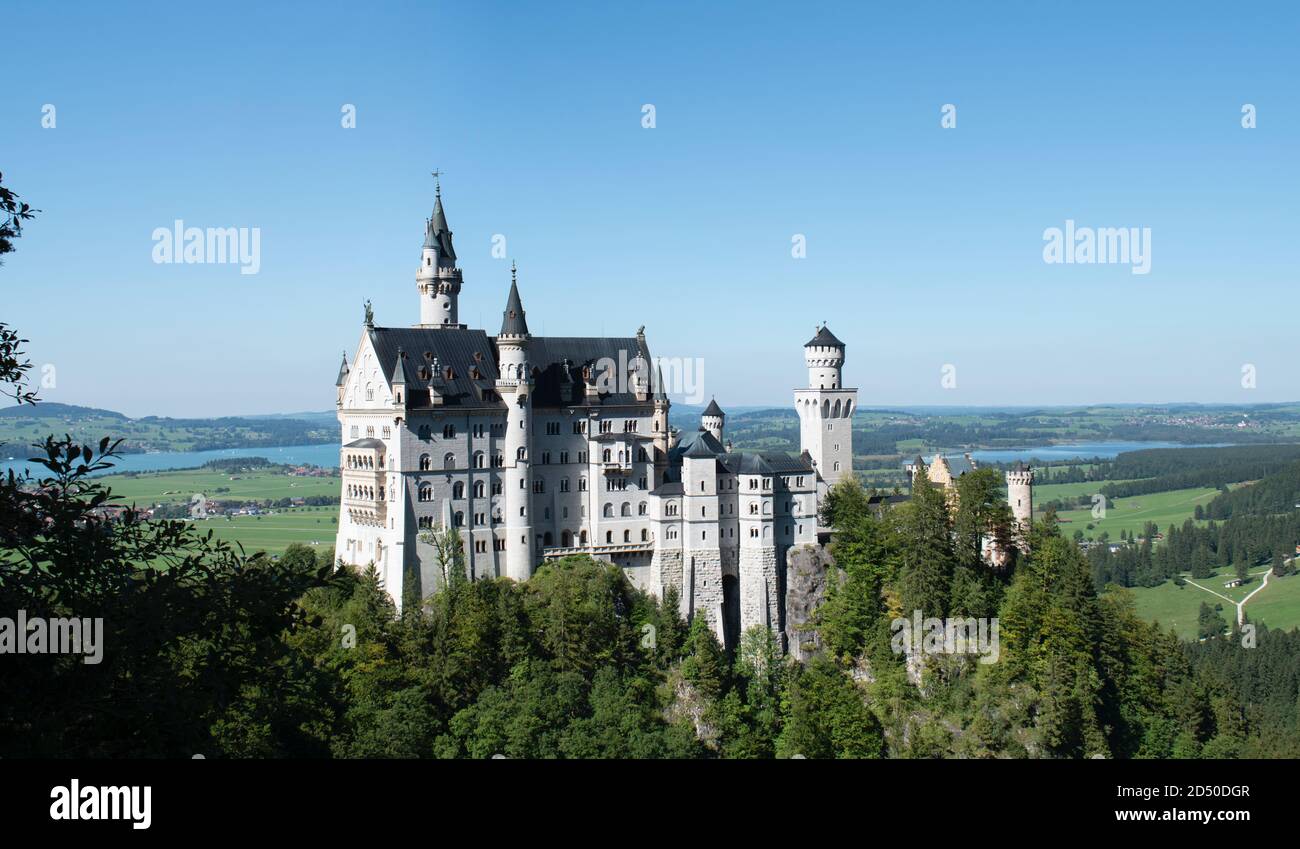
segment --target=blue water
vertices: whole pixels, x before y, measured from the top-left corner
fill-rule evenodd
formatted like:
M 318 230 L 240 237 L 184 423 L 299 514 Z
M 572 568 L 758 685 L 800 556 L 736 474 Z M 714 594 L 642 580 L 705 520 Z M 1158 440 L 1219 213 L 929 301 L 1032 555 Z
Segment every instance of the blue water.
M 111 461 L 115 464 L 106 474 L 130 471 L 154 471 L 166 469 L 179 469 L 198 468 L 211 459 L 242 457 L 263 457 L 275 463 L 294 464 L 309 464 L 324 467 L 338 468 L 339 446 L 333 443 L 307 445 L 228 449 L 194 452 L 165 452 L 123 455 Z M 22 453 L 14 453 L 15 460 L 7 456 L 0 460 L 0 474 L 12 469 L 19 474 L 28 469 L 36 477 L 48 472 L 45 467 L 24 461 L 36 450 L 28 448 Z M 8 446 L 5 451 L 14 452 L 14 447 Z
M 995 449 L 970 451 L 971 455 L 978 461 L 992 463 L 1008 463 L 1020 460 L 1059 461 L 1075 459 L 1091 459 L 1096 457 L 1111 459 L 1123 452 L 1163 448 L 1218 447 L 1222 446 L 1189 446 L 1182 443 L 1153 441 L 1106 441 L 1102 442 L 1065 444 L 1014 449 Z

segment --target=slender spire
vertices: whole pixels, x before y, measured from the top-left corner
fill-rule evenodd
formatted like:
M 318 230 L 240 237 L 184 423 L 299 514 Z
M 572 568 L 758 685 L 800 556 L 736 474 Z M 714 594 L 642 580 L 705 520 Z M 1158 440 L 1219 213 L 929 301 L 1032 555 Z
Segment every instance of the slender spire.
M 343 351 L 342 361 L 335 386 L 343 386 L 350 371 L 346 355 L 346 350 Z
M 435 205 L 431 216 L 426 223 L 426 236 L 424 248 L 437 250 L 439 255 L 439 267 L 445 267 L 455 266 L 456 256 L 452 243 L 452 233 L 449 228 L 441 199 L 440 188 L 440 175 L 444 172 L 438 171 L 432 172 L 436 182 L 435 197 Z
M 500 335 L 508 335 L 525 336 L 529 334 L 521 299 L 517 287 L 517 268 L 512 260 L 512 281 L 506 308 L 503 313 L 503 323 L 501 328 Z

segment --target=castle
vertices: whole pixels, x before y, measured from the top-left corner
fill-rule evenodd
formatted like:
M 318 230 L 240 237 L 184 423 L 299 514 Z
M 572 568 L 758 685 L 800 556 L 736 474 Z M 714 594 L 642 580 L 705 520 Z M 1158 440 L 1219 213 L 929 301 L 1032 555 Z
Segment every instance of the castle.
M 342 498 L 335 557 L 359 567 L 373 562 L 387 591 L 399 605 L 414 576 L 426 596 L 442 582 L 429 531 L 452 527 L 461 534 L 469 576 L 526 579 L 546 560 L 581 553 L 619 565 L 636 586 L 661 598 L 675 587 L 684 617 L 703 616 L 724 646 L 735 646 L 741 632 L 756 624 L 783 634 L 786 557 L 794 546 L 817 546 L 819 505 L 829 487 L 852 473 L 852 420 L 858 393 L 842 383 L 845 346 L 825 325 L 803 346 L 809 385 L 793 392 L 800 423 L 800 453 L 733 451 L 725 436 L 725 413 L 714 400 L 703 413 L 699 429 L 682 435 L 668 426 L 670 404 L 643 330 L 627 337 L 543 337 L 530 334 L 514 268 L 498 335 L 459 323 L 457 301 L 463 282 L 438 187 L 416 275 L 420 321 L 413 327 L 376 327 L 368 301 L 364 327 L 350 363 L 345 352 L 336 383 L 341 440 Z

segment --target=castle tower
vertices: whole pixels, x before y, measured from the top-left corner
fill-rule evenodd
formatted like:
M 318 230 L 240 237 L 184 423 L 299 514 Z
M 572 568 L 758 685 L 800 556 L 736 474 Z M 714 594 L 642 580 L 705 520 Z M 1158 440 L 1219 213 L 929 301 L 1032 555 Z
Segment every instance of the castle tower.
M 725 414 L 713 398 L 702 415 L 701 422 L 703 429 L 709 432 L 720 442 L 722 441 L 725 422 Z
M 1015 521 L 1022 539 L 1031 530 L 1033 519 L 1033 470 L 1018 461 L 1015 467 L 1006 473 L 1008 500 Z
M 852 474 L 852 416 L 857 400 L 857 390 L 843 387 L 841 371 L 845 358 L 845 346 L 824 324 L 805 346 L 805 360 L 809 375 L 808 388 L 795 390 L 795 405 L 800 418 L 800 448 L 809 454 L 821 480 L 829 486 Z
M 512 262 L 512 282 L 500 332 L 497 338 L 499 373 L 495 387 L 508 408 L 505 434 L 503 442 L 504 466 L 503 474 L 506 576 L 519 582 L 531 576 L 534 559 L 532 551 L 531 498 L 532 487 L 528 437 L 531 432 L 531 391 L 533 386 L 528 355 L 530 336 L 517 286 L 515 269 Z
M 458 321 L 458 298 L 462 283 L 462 273 L 456 265 L 456 256 L 452 243 L 452 233 L 448 227 L 440 195 L 440 184 L 437 184 L 434 211 L 426 223 L 426 235 L 421 255 L 421 262 L 416 281 L 420 299 L 420 327 L 431 328 L 464 327 Z
M 345 389 L 350 370 L 347 360 L 346 350 L 343 351 L 342 361 L 336 382 L 337 397 L 336 406 L 340 409 L 343 405 Z
M 717 487 L 717 458 L 702 439 L 698 439 L 682 456 L 683 526 L 683 550 L 681 602 L 684 618 L 690 619 L 692 615 L 703 615 L 721 645 L 725 645 L 723 612 L 722 567 L 719 533 L 719 501 Z

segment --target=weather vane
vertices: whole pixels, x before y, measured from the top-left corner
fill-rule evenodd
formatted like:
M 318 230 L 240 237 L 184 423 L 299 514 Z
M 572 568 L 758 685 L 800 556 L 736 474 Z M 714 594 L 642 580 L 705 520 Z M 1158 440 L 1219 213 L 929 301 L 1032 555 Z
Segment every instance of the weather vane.
M 440 176 L 446 173 L 444 171 L 436 169 L 431 172 L 431 174 L 435 180 L 436 194 L 440 195 Z

